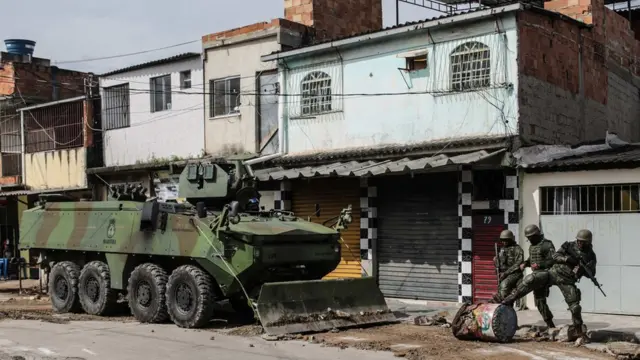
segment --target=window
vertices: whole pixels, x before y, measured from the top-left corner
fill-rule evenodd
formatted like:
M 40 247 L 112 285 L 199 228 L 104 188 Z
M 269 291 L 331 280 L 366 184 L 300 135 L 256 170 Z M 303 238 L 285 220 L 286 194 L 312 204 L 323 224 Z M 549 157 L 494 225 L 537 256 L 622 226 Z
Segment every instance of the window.
M 183 89 L 190 89 L 191 87 L 191 70 L 187 70 L 180 73 L 180 88 Z
M 171 109 L 171 75 L 166 75 L 164 76 L 158 77 L 150 79 L 150 88 L 151 112 L 157 112 Z
M 302 98 L 302 115 L 308 115 L 319 114 L 324 112 L 328 112 L 332 110 L 332 84 L 331 77 L 326 73 L 319 71 L 315 71 L 305 76 L 301 82 Z
M 488 87 L 490 84 L 490 49 L 485 45 L 478 42 L 469 42 L 457 47 L 450 55 L 451 67 L 450 78 L 451 84 L 451 90 L 456 91 L 460 91 Z
M 210 117 L 229 115 L 239 113 L 240 99 L 240 77 L 234 77 L 223 79 L 210 81 L 210 87 L 211 91 L 210 96 Z
M 116 129 L 130 126 L 130 100 L 129 83 L 120 85 L 104 88 L 102 102 L 104 118 L 104 130 Z
M 640 188 L 639 184 L 619 184 L 615 185 L 596 185 L 576 186 L 554 187 L 542 187 L 540 194 L 541 214 L 548 215 L 579 214 L 640 212 Z
M 415 71 L 422 70 L 427 68 L 427 55 L 420 55 L 422 56 L 410 57 L 406 58 L 406 69 L 410 71 Z

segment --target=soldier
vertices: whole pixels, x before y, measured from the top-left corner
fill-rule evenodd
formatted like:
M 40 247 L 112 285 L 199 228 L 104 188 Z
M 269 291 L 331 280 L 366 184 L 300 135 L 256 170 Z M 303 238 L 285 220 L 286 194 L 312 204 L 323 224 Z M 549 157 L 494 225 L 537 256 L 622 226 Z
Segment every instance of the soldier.
M 503 230 L 500 235 L 499 240 L 503 245 L 497 257 L 494 257 L 494 263 L 499 273 L 499 285 L 498 292 L 494 298 L 495 299 L 503 299 L 514 290 L 523 276 L 522 270 L 520 267 L 524 260 L 524 253 L 522 249 L 515 241 L 513 232 L 509 230 Z
M 597 259 L 592 247 L 592 234 L 590 230 L 583 229 L 578 231 L 575 242 L 565 242 L 558 251 L 553 254 L 555 264 L 547 271 L 535 272 L 525 277 L 516 290 L 502 301 L 504 305 L 509 305 L 533 290 L 535 295 L 536 289 L 546 289 L 555 284 L 562 293 L 571 313 L 573 326 L 579 338 L 586 340 L 585 331 L 581 314 L 581 308 L 580 304 L 581 296 L 580 292 L 575 283 L 586 273 L 579 263 L 582 263 L 595 277 Z
M 523 279 L 522 286 L 530 275 L 535 279 L 540 271 L 547 270 L 551 268 L 554 263 L 553 256 L 555 252 L 555 248 L 551 240 L 545 239 L 538 226 L 534 224 L 527 225 L 524 231 L 525 235 L 531 244 L 529 248 L 529 258 L 519 266 L 522 271 L 527 267 L 531 267 L 533 273 Z M 548 306 L 547 301 L 550 286 L 540 287 L 533 290 L 534 296 L 534 302 L 546 325 L 550 328 L 555 328 L 553 321 L 553 315 Z M 546 273 L 541 276 L 546 276 Z

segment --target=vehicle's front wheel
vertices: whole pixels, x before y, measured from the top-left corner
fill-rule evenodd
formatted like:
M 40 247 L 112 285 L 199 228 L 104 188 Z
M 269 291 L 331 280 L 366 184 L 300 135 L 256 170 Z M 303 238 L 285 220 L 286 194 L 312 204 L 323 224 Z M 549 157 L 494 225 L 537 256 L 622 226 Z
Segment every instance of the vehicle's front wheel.
M 111 288 L 110 277 L 110 272 L 107 264 L 100 261 L 92 261 L 84 266 L 80 274 L 78 287 L 79 293 L 79 299 L 83 309 L 87 314 L 94 315 L 105 315 L 113 311 L 117 301 L 117 294 L 115 290 Z
M 214 282 L 210 275 L 197 267 L 192 265 L 184 265 L 175 269 L 169 278 L 166 295 L 169 315 L 173 322 L 180 327 L 185 328 L 196 328 L 203 327 L 212 319 L 215 303 Z
M 128 303 L 132 314 L 136 319 L 142 323 L 160 323 L 167 319 L 166 299 L 165 297 L 167 281 L 167 273 L 160 266 L 150 263 L 146 263 L 136 267 L 130 275 L 127 287 L 128 297 Z
M 62 261 L 54 265 L 49 275 L 49 292 L 53 310 L 54 312 L 59 313 L 80 312 L 81 308 L 78 297 L 78 282 L 80 270 L 79 266 L 72 262 L 68 261 Z

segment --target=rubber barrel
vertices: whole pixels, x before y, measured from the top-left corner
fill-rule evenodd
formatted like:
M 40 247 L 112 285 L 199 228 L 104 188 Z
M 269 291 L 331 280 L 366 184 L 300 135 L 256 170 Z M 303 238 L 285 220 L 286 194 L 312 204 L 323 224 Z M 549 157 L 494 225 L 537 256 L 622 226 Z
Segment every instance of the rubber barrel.
M 375 278 L 371 277 L 364 278 L 319 280 L 269 283 L 263 284 L 257 302 L 257 310 L 259 318 L 266 333 L 272 335 L 323 331 L 360 325 L 380 323 L 387 323 L 396 321 L 394 314 L 390 311 L 381 292 L 378 287 Z
M 459 340 L 478 340 L 503 343 L 510 342 L 515 335 L 518 328 L 518 321 L 517 314 L 512 307 L 499 304 L 481 303 L 479 304 L 463 304 L 454 318 L 452 325 L 452 332 Z

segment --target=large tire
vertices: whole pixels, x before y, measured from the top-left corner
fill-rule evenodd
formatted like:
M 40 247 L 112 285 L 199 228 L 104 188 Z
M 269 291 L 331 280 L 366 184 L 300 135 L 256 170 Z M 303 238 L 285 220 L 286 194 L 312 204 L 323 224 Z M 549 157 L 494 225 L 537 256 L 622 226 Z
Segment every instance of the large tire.
M 129 278 L 127 287 L 128 297 L 128 303 L 132 314 L 136 319 L 142 323 L 158 323 L 163 322 L 168 318 L 166 303 L 167 273 L 160 267 L 151 263 L 146 263 L 136 267 L 132 272 Z
M 84 310 L 87 314 L 100 316 L 105 315 L 113 311 L 117 302 L 117 292 L 111 286 L 110 272 L 108 266 L 104 262 L 98 261 L 94 261 L 85 265 L 80 274 L 78 286 L 78 290 L 79 300 Z
M 210 275 L 195 266 L 189 265 L 184 265 L 175 269 L 172 273 L 169 279 L 166 296 L 167 300 L 167 306 L 170 318 L 178 326 L 184 328 L 199 328 L 204 326 L 212 319 L 215 303 L 214 282 Z
M 57 313 L 76 313 L 82 310 L 78 297 L 78 283 L 80 267 L 74 263 L 69 261 L 62 261 L 54 265 L 50 272 L 49 279 L 49 293 L 52 305 L 53 311 Z

